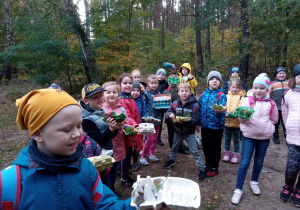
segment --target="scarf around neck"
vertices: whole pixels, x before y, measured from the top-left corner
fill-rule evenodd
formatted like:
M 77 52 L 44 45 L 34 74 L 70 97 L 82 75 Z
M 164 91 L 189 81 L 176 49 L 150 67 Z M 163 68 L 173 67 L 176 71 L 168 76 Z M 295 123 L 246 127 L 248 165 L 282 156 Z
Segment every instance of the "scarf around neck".
M 81 143 L 79 143 L 76 149 L 75 153 L 70 156 L 65 156 L 59 155 L 55 157 L 51 157 L 45 154 L 39 150 L 37 146 L 37 142 L 33 139 L 31 139 L 28 150 L 30 157 L 33 161 L 41 167 L 42 167 L 52 172 L 56 172 L 65 167 L 68 165 L 72 164 L 78 166 L 78 168 L 82 157 L 82 151 L 83 147 Z M 36 167 L 37 166 L 33 167 L 36 168 Z

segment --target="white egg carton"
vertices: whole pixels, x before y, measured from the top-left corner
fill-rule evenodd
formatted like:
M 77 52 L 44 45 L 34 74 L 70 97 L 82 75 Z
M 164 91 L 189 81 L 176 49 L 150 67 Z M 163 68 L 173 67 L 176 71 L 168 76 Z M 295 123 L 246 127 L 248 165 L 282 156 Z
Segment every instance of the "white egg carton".
M 140 174 L 137 178 L 137 182 L 135 182 L 133 186 L 133 190 L 131 196 L 131 201 L 130 205 L 134 207 L 139 210 L 153 209 L 155 210 L 161 208 L 164 202 L 170 210 L 191 210 L 198 209 L 201 204 L 201 200 L 200 189 L 198 183 L 188 179 L 175 177 L 169 177 L 167 180 L 166 177 L 158 177 L 150 178 L 149 176 L 146 178 L 140 178 Z M 165 180 L 165 182 L 160 190 L 157 191 L 153 182 L 158 179 Z
M 154 124 L 150 123 L 143 123 L 139 124 L 139 132 L 144 135 L 145 134 L 154 134 L 156 133 L 155 129 Z

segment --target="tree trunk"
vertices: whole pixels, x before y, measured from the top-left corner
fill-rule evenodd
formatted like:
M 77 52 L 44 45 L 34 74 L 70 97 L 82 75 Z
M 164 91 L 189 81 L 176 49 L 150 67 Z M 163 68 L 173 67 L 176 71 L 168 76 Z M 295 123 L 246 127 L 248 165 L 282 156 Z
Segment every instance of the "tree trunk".
M 207 56 L 208 64 L 210 67 L 211 63 L 211 53 L 210 38 L 210 25 L 208 22 L 206 33 L 206 43 L 205 48 L 206 46 Z
M 201 42 L 201 30 L 200 26 L 201 22 L 200 15 L 200 4 L 199 0 L 195 0 L 195 22 L 196 38 L 196 42 L 197 60 L 197 71 L 195 72 L 196 74 L 196 78 L 202 76 L 203 68 L 203 58 Z
M 14 35 L 13 26 L 12 16 L 11 5 L 11 1 L 9 0 L 3 0 L 2 2 L 5 19 L 6 28 L 6 32 L 7 48 L 8 48 L 13 45 L 13 39 Z M 0 74 L 0 82 L 2 79 L 4 75 L 5 80 L 7 80 L 7 81 L 12 79 L 12 67 L 10 59 L 8 59 L 4 61 Z
M 164 9 L 162 5 L 161 9 L 162 7 L 162 14 L 161 29 L 161 37 L 162 41 L 161 39 L 162 49 L 165 49 L 165 32 L 164 28 L 165 16 Z
M 86 32 L 87 38 L 89 41 L 90 43 L 90 13 L 89 4 L 88 0 L 84 0 L 85 9 L 86 17 L 86 24 L 85 22 Z
M 248 0 L 241 0 L 241 18 L 243 34 L 242 37 L 242 51 L 243 49 L 242 55 L 241 70 L 243 74 L 243 79 L 244 77 L 245 82 L 247 82 L 249 65 L 249 60 L 250 56 L 249 51 L 249 45 L 248 41 L 249 35 L 249 26 L 248 5 Z
M 94 75 L 96 75 L 97 66 L 96 62 L 89 44 L 89 41 L 85 32 L 80 23 L 80 20 L 77 12 L 71 0 L 62 0 L 63 5 L 65 9 L 65 11 L 69 19 L 70 24 L 71 22 L 71 27 L 76 35 L 83 52 L 85 59 L 86 65 L 85 70 L 86 74 L 88 71 L 87 78 L 89 83 L 94 81 Z M 97 80 L 97 82 L 101 83 L 101 79 L 100 74 L 97 74 L 98 75 Z

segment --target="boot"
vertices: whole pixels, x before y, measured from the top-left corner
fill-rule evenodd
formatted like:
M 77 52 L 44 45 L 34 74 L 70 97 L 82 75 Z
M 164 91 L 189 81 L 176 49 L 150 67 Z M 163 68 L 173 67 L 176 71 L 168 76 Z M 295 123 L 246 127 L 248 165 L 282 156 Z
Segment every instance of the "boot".
M 237 153 L 233 152 L 232 155 L 230 162 L 230 163 L 234 164 L 237 164 L 239 160 L 239 153 Z
M 225 151 L 224 154 L 223 161 L 225 162 L 229 162 L 231 156 L 231 152 L 229 151 Z
M 274 136 L 273 138 L 273 142 L 276 144 L 280 144 L 280 141 L 278 136 Z

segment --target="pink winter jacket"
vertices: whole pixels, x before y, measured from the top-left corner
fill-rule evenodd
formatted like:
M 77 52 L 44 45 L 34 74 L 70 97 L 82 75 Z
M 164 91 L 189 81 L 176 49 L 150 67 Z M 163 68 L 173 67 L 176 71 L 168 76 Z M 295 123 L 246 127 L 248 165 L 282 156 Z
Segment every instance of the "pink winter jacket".
M 124 133 L 122 129 L 121 128 L 118 132 L 118 134 L 112 139 L 113 147 L 113 156 L 116 162 L 120 161 L 124 159 L 126 155 L 125 150 Z M 104 103 L 102 108 L 106 113 L 109 112 L 115 111 L 116 114 L 121 114 L 122 112 L 121 108 L 120 108 L 122 105 L 120 100 L 119 100 L 116 105 L 113 109 L 109 106 Z M 125 124 L 129 124 L 128 120 L 130 119 L 128 118 L 125 119 Z
M 273 133 L 275 132 L 275 128 L 274 124 L 277 123 L 278 119 L 278 110 L 276 104 L 273 105 L 275 105 L 274 109 L 273 114 L 274 115 L 270 116 L 271 107 L 271 102 L 269 101 L 256 101 L 254 105 L 255 112 L 250 120 L 242 119 L 240 117 L 240 129 L 243 133 L 244 136 L 248 138 L 261 140 L 270 139 L 273 137 Z M 250 105 L 248 97 L 247 97 L 242 100 L 241 106 L 245 106 L 250 107 Z
M 300 146 L 300 92 L 293 91 L 292 88 L 285 93 L 284 100 L 282 100 L 282 114 L 284 125 L 285 123 L 287 137 L 286 138 L 287 143 L 295 145 Z

